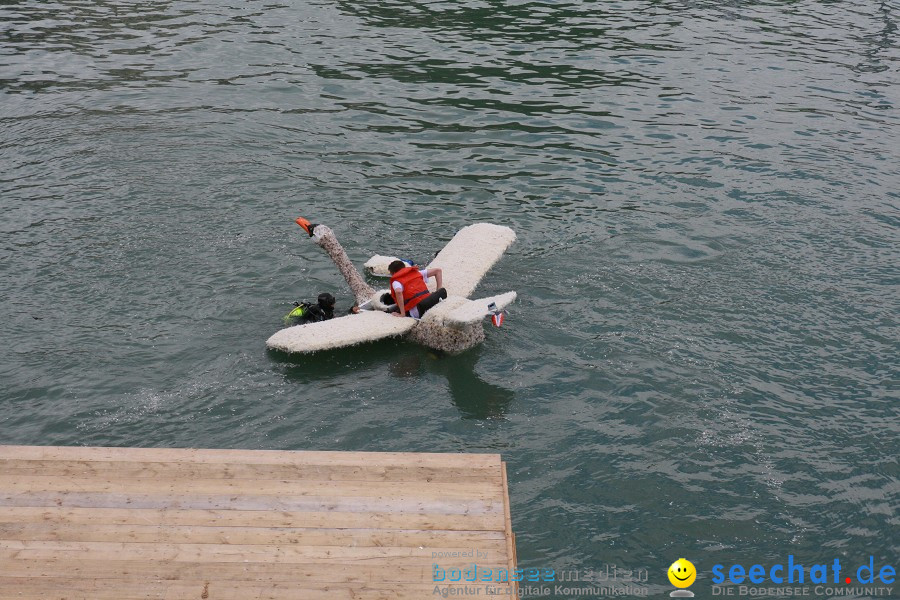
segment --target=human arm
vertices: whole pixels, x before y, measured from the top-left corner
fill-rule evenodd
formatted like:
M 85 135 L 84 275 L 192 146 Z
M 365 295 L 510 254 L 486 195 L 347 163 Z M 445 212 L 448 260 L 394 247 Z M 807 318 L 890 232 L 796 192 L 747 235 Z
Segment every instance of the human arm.
M 396 298 L 399 311 L 397 314 L 402 317 L 406 317 L 404 297 L 402 289 L 396 293 Z
M 426 269 L 426 276 L 430 278 L 430 277 L 434 277 L 436 280 L 436 288 L 439 289 L 443 287 L 442 280 L 442 268 L 435 268 L 431 269 Z
M 395 297 L 399 311 L 399 312 L 391 314 L 401 317 L 406 317 L 404 298 L 402 289 L 400 290 L 395 290 Z

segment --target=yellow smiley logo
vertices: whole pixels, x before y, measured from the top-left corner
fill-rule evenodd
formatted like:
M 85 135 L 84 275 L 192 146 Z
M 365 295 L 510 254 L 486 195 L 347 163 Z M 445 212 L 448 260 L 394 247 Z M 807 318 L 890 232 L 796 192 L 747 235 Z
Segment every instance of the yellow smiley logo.
M 667 574 L 672 585 L 678 588 L 687 588 L 695 581 L 697 572 L 693 564 L 684 558 L 680 558 L 669 567 Z

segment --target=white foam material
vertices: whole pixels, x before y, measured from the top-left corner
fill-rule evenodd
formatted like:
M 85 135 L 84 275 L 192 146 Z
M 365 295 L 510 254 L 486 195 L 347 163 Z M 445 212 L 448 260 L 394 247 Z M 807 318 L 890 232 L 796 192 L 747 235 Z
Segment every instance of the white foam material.
M 388 277 L 390 276 L 388 269 L 390 263 L 396 260 L 401 260 L 396 257 L 380 255 L 374 255 L 363 265 L 367 273 L 375 276 Z
M 294 326 L 280 330 L 270 337 L 266 343 L 269 348 L 290 352 L 303 353 L 332 349 L 404 334 L 416 325 L 416 320 L 408 317 L 402 318 L 378 311 L 364 311 L 357 314 L 341 317 L 326 321 Z
M 478 322 L 490 314 L 488 307 L 491 303 L 496 304 L 497 309 L 503 309 L 516 299 L 516 292 L 513 291 L 502 294 L 473 300 L 468 300 L 463 304 L 454 308 L 447 313 L 444 317 L 445 322 L 449 325 L 456 326 L 464 325 Z M 431 310 L 426 315 L 430 314 Z
M 425 322 L 432 322 L 436 324 L 444 324 L 447 316 L 457 309 L 466 305 L 470 300 L 457 296 L 447 296 L 449 297 L 441 301 L 428 311 L 421 320 Z
M 497 262 L 516 237 L 515 232 L 508 227 L 487 223 L 477 223 L 463 228 L 457 233 L 428 266 L 428 268 L 441 268 L 443 283 L 449 295 L 466 298 L 472 293 L 488 270 Z
M 369 299 L 376 291 L 368 285 L 347 256 L 345 251 L 337 240 L 332 230 L 324 225 L 317 225 L 313 231 L 313 239 L 330 257 L 344 277 L 353 292 L 358 303 L 362 303 Z

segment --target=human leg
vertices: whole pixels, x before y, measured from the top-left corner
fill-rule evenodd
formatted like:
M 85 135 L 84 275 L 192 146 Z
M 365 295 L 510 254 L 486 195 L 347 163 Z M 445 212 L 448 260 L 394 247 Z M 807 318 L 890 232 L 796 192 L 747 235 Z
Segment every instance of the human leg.
M 437 304 L 441 300 L 447 298 L 447 293 L 445 288 L 441 288 L 428 296 L 416 305 L 419 311 L 420 316 L 425 314 L 428 310 Z

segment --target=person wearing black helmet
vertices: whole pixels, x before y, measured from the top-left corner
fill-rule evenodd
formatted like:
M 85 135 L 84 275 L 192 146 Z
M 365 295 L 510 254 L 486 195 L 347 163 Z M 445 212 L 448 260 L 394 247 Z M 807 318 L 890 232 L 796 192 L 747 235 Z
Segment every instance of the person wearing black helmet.
M 312 304 L 297 302 L 293 303 L 295 307 L 285 319 L 291 321 L 295 324 L 301 324 L 325 321 L 334 318 L 335 299 L 333 295 L 326 292 L 324 292 L 318 295 L 316 304 Z M 356 303 L 348 310 L 348 314 L 354 314 L 359 312 L 359 308 Z

